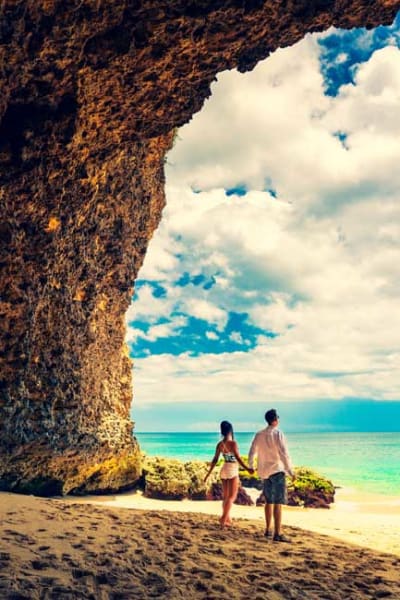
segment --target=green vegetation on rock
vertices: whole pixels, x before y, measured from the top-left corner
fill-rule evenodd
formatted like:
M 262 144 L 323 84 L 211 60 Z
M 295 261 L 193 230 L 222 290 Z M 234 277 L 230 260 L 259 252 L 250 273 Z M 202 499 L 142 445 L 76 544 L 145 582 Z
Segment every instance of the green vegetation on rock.
M 181 499 L 185 498 L 198 499 L 206 499 L 208 490 L 213 482 L 217 480 L 217 473 L 213 473 L 206 484 L 204 478 L 208 469 L 207 463 L 199 461 L 191 461 L 184 463 L 176 459 L 170 459 L 158 457 L 145 457 L 143 466 L 144 484 L 144 495 L 148 497 L 166 499 Z
M 207 499 L 207 491 L 209 488 L 209 483 L 204 483 L 204 479 L 208 471 L 208 464 L 201 461 L 191 461 L 185 463 L 184 467 L 190 479 L 190 483 L 188 492 L 188 496 L 192 499 L 204 500 Z M 217 474 L 214 472 L 211 476 L 211 482 L 215 479 Z
M 325 477 L 306 467 L 300 467 L 295 469 L 296 481 L 288 480 L 288 505 L 321 508 L 329 508 L 329 505 L 334 502 L 335 489 L 333 483 Z
M 187 496 L 190 480 L 183 465 L 180 461 L 172 459 L 165 459 L 157 457 L 145 458 L 143 471 L 145 478 L 145 488 L 144 492 L 147 497 L 166 499 L 183 499 Z

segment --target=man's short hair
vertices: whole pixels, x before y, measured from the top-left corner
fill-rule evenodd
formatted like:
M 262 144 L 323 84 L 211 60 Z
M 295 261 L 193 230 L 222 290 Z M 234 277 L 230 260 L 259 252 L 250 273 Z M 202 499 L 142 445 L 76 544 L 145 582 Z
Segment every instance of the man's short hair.
M 276 409 L 269 409 L 265 414 L 265 419 L 270 426 L 274 421 L 275 421 L 279 418 L 278 417 Z

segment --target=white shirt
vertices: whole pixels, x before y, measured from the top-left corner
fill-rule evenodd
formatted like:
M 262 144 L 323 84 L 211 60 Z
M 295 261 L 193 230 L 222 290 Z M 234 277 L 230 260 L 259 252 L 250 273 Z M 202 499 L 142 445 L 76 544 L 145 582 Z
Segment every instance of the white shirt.
M 249 462 L 249 467 L 253 469 L 254 457 L 257 456 L 257 468 L 258 474 L 261 479 L 267 479 L 276 472 L 285 472 L 292 476 L 294 474 L 284 435 L 275 427 L 269 426 L 264 429 L 256 433 L 251 445 L 248 458 Z

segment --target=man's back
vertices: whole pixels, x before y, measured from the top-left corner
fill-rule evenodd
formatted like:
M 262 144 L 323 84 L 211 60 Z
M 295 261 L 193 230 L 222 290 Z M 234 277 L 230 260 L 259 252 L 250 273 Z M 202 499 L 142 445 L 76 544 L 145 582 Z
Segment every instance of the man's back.
M 257 470 L 260 478 L 265 479 L 278 472 L 286 472 L 292 476 L 293 471 L 285 440 L 283 433 L 277 427 L 269 426 L 255 434 L 249 453 L 249 463 L 252 467 L 254 456 L 257 455 Z

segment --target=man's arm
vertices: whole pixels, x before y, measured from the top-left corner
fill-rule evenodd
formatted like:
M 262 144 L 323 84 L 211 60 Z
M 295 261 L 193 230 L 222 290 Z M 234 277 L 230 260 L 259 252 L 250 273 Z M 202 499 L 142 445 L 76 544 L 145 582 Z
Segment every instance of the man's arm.
M 294 472 L 290 457 L 287 446 L 285 438 L 282 432 L 280 430 L 278 437 L 279 443 L 279 451 L 280 457 L 284 465 L 285 471 L 292 477 L 294 477 Z
M 252 442 L 249 452 L 248 457 L 249 467 L 250 469 L 254 469 L 254 458 L 257 453 L 257 435 L 255 435 Z
M 245 464 L 242 460 L 240 456 L 237 442 L 234 441 L 233 446 L 234 450 L 233 451 L 235 457 L 237 461 L 242 467 L 244 469 L 253 474 L 254 470 Z

